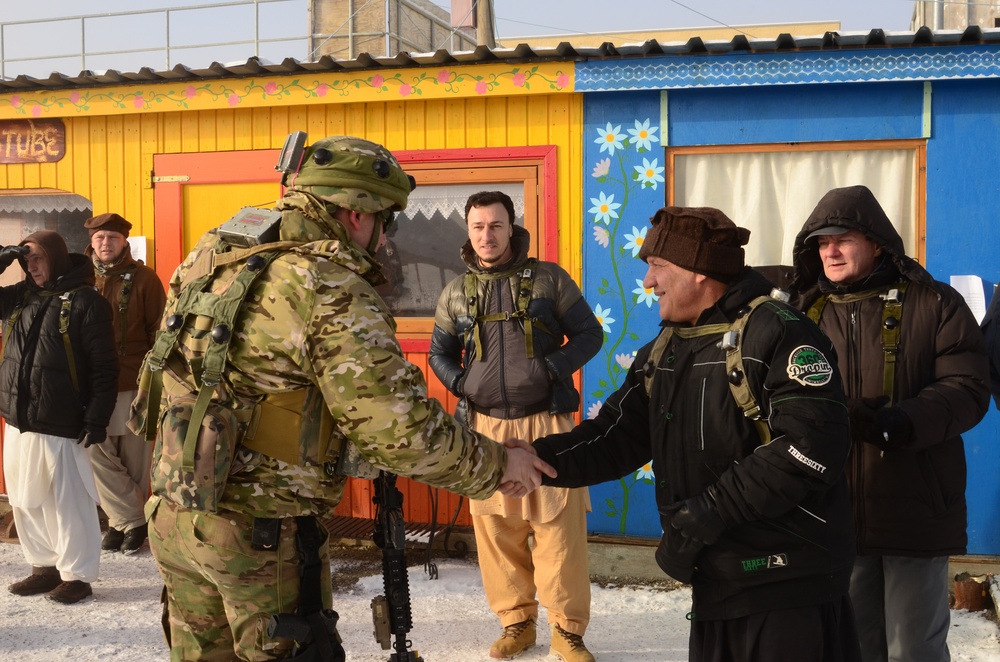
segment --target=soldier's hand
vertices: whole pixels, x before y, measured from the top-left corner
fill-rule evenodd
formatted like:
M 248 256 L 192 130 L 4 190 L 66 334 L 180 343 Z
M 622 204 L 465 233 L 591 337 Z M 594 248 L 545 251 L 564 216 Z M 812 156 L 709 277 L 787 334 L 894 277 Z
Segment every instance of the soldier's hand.
M 78 444 L 82 444 L 84 448 L 88 448 L 92 445 L 101 443 L 106 440 L 106 430 L 97 428 L 84 428 L 80 433 L 77 442 Z
M 526 449 L 516 444 L 513 448 L 507 447 L 507 463 L 501 480 L 500 491 L 506 495 L 518 498 L 523 497 L 541 485 L 543 474 L 553 478 L 557 477 L 557 472 L 549 464 L 538 458 L 532 449 Z
M 527 451 L 532 454 L 537 456 L 537 452 L 531 445 L 531 444 L 523 440 L 516 438 L 509 438 L 504 441 L 504 446 L 509 449 L 520 448 Z

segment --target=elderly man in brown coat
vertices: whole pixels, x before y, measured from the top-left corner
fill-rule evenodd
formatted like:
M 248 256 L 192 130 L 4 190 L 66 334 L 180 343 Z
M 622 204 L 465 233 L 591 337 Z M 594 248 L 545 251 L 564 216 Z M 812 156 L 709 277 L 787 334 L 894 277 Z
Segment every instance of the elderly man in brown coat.
M 85 221 L 92 242 L 85 252 L 93 261 L 97 289 L 111 305 L 113 312 L 114 340 L 120 366 L 117 403 L 107 431 L 107 440 L 102 444 L 91 446 L 89 450 L 101 504 L 109 520 L 108 529 L 102 540 L 102 550 L 134 555 L 141 547 L 148 536 L 143 506 L 149 494 L 151 445 L 126 427 L 132 401 L 136 395 L 137 377 L 145 355 L 151 347 L 159 325 L 166 298 L 163 285 L 154 271 L 132 256 L 128 238 L 132 224 L 117 213 L 105 213 Z
M 966 462 L 961 434 L 978 424 L 988 408 L 987 361 L 983 340 L 971 311 L 956 290 L 934 278 L 904 252 L 902 240 L 871 191 L 862 185 L 829 190 L 808 218 L 795 240 L 793 288 L 800 293 L 799 305 L 833 341 L 849 405 L 854 446 L 847 470 L 852 493 L 858 553 L 850 585 L 864 662 L 905 659 L 914 662 L 936 662 L 949 659 L 946 640 L 949 628 L 948 555 L 966 553 Z

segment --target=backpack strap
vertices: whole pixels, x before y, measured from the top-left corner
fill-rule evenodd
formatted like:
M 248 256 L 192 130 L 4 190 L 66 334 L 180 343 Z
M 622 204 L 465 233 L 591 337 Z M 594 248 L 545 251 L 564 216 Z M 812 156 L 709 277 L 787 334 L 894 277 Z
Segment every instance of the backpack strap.
M 770 443 L 771 435 L 767 421 L 761 417 L 761 411 L 745 377 L 741 348 L 745 328 L 753 311 L 762 304 L 773 298 L 765 295 L 754 299 L 740 311 L 732 323 L 723 323 L 693 327 L 667 327 L 659 335 L 654 342 L 645 371 L 645 386 L 647 395 L 651 394 L 659 363 L 665 350 L 674 334 L 685 339 L 715 335 L 723 336 L 719 345 L 726 353 L 726 368 L 727 376 L 733 398 L 743 411 L 744 415 L 753 422 L 763 445 Z
M 250 249 L 231 251 L 247 258 L 258 255 L 259 259 L 245 259 L 243 266 L 220 295 L 207 290 L 214 279 L 216 269 L 238 261 L 237 259 L 221 259 L 217 265 L 213 257 L 229 254 L 207 251 L 201 255 L 195 265 L 202 263 L 202 257 L 209 256 L 196 279 L 185 278 L 173 314 L 167 318 L 164 329 L 159 332 L 147 359 L 141 386 L 145 386 L 149 392 L 146 423 L 146 440 L 155 439 L 162 393 L 162 372 L 167 359 L 178 343 L 180 333 L 187 325 L 187 317 L 192 316 L 206 318 L 213 321 L 214 327 L 202 330 L 205 344 L 204 353 L 199 359 L 191 361 L 191 369 L 199 386 L 198 395 L 192 414 L 192 420 L 201 420 L 224 373 L 229 344 L 236 315 L 256 279 L 266 271 L 266 267 L 283 252 L 282 246 L 264 244 Z M 193 455 L 200 426 L 191 425 L 184 446 L 184 467 L 193 466 Z
M 757 429 L 763 445 L 767 445 L 771 440 L 770 428 L 766 420 L 761 417 L 761 409 L 754 396 L 745 377 L 741 348 L 745 329 L 752 313 L 758 307 L 772 298 L 768 296 L 760 296 L 751 301 L 748 305 L 739 311 L 730 329 L 723 337 L 721 344 L 726 353 L 726 361 L 727 375 L 733 397 L 744 412 L 744 416 L 751 420 Z
M 902 281 L 885 293 L 879 295 L 883 302 L 883 309 L 881 331 L 881 337 L 884 358 L 883 381 L 883 395 L 889 399 L 888 406 L 892 406 L 894 397 L 894 381 L 901 330 L 903 295 L 907 288 L 908 281 Z
M 70 376 L 74 389 L 79 393 L 79 385 L 71 339 L 69 335 L 70 313 L 72 306 L 72 299 L 76 292 L 88 286 L 82 285 L 74 289 L 59 293 L 47 291 L 43 291 L 39 293 L 42 297 L 58 296 L 61 301 L 59 315 L 59 332 L 62 337 L 68 365 Z M 5 336 L 14 327 L 31 295 L 30 290 L 25 290 L 21 300 L 15 307 L 6 321 Z M 6 342 L 2 351 L 6 352 Z
M 118 341 L 119 355 L 124 357 L 125 353 L 125 346 L 128 323 L 126 315 L 134 283 L 134 277 L 139 265 L 133 262 L 121 275 L 122 281 L 122 285 L 120 289 L 117 304 L 119 316 L 119 337 Z
M 74 295 L 80 288 L 75 289 L 64 292 L 59 295 L 61 303 L 59 315 L 59 331 L 62 337 L 72 383 L 75 391 L 79 392 L 79 385 L 71 339 L 69 334 L 70 314 L 72 306 L 72 299 Z
M 517 319 L 522 321 L 525 337 L 527 358 L 532 359 L 534 354 L 533 337 L 534 326 L 553 337 L 554 335 L 544 323 L 537 319 L 528 316 L 528 307 L 531 300 L 538 259 L 529 257 L 524 267 L 516 271 L 490 274 L 467 272 L 464 279 L 465 290 L 470 316 L 474 319 L 473 338 L 475 353 L 474 359 L 483 360 L 483 355 L 480 328 L 483 322 L 505 321 Z M 507 279 L 516 274 L 520 278 L 514 312 L 506 311 L 485 315 L 480 314 L 478 291 L 478 281 Z
M 807 312 L 807 316 L 818 325 L 826 304 L 831 300 L 835 303 L 851 303 L 878 296 L 883 302 L 880 335 L 883 351 L 883 395 L 889 399 L 889 406 L 891 406 L 894 398 L 894 383 L 901 330 L 903 296 L 910 281 L 902 280 L 884 289 L 876 289 L 859 293 L 841 294 L 823 294 L 814 301 Z

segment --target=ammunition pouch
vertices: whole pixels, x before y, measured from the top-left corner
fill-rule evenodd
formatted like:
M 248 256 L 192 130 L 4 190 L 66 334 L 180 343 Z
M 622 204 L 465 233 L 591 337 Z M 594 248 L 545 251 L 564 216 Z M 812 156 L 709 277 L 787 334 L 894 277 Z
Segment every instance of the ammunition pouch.
M 216 512 L 227 481 L 240 435 L 241 423 L 235 410 L 212 401 L 207 403 L 203 414 L 199 415 L 198 398 L 194 393 L 174 398 L 164 411 L 159 422 L 156 446 L 154 452 L 157 463 L 152 472 L 153 492 L 161 495 L 180 506 L 208 512 Z

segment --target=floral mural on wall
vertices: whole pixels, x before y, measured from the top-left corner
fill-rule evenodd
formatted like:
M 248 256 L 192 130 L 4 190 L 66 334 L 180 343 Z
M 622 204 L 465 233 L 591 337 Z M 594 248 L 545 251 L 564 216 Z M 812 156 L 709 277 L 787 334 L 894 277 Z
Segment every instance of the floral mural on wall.
M 326 73 L 301 77 L 279 76 L 269 79 L 258 78 L 200 81 L 131 87 L 127 86 L 18 93 L 0 97 L 0 115 L 40 117 L 115 111 L 138 112 L 153 110 L 178 110 L 249 107 L 265 107 L 330 102 L 339 97 L 353 101 L 388 101 L 407 97 L 448 98 L 457 96 L 514 95 L 535 92 L 572 92 L 573 71 L 571 66 L 541 63 L 530 66 L 493 65 L 445 68 L 434 70 L 385 70 L 379 73 Z
M 585 122 L 585 172 L 589 174 L 584 185 L 585 231 L 586 237 L 584 279 L 585 295 L 604 330 L 605 341 L 601 351 L 584 369 L 584 413 L 588 419 L 596 416 L 606 398 L 621 386 L 639 348 L 654 338 L 659 320 L 655 293 L 643 286 L 646 265 L 638 258 L 653 212 L 664 205 L 664 172 L 661 128 L 655 121 L 659 105 L 648 103 L 645 114 L 622 116 L 620 106 L 608 101 L 588 107 L 599 120 Z M 660 532 L 653 495 L 654 469 L 648 464 L 621 479 L 590 488 L 594 508 L 588 526 L 592 531 L 657 537 Z

